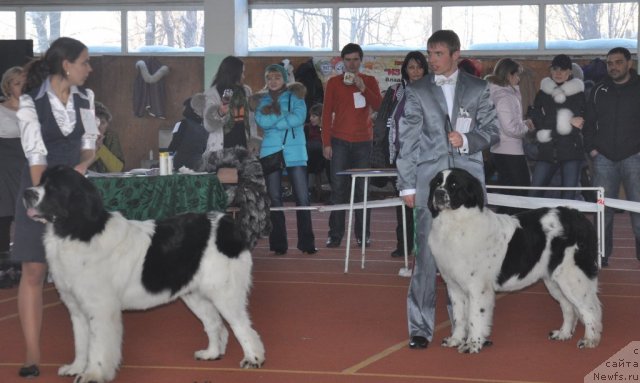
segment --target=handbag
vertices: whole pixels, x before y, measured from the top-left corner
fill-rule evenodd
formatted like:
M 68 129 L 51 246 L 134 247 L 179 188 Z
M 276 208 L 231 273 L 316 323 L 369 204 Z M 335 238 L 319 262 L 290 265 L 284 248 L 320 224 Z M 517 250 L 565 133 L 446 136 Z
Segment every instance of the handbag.
M 260 162 L 265 176 L 277 171 L 281 171 L 286 167 L 284 157 L 283 149 L 276 152 L 260 158 Z M 281 146 L 284 148 L 288 133 L 288 130 L 287 130 Z

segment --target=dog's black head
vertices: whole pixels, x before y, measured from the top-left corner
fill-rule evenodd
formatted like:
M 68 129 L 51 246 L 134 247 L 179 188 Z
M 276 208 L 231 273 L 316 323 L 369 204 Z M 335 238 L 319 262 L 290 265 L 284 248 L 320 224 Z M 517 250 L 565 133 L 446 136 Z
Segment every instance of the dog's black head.
M 100 193 L 92 183 L 79 173 L 70 167 L 60 165 L 47 168 L 41 178 L 40 185 L 29 188 L 23 193 L 23 201 L 28 214 L 31 218 L 53 224 L 56 235 L 87 241 L 96 234 L 102 231 L 108 218 L 108 214 L 103 206 Z
M 430 193 L 428 202 L 428 206 L 434 218 L 443 210 L 454 210 L 463 206 L 467 208 L 478 207 L 481 211 L 484 206 L 484 190 L 481 182 L 465 170 L 458 168 L 452 168 L 440 172 L 431 180 L 430 187 Z

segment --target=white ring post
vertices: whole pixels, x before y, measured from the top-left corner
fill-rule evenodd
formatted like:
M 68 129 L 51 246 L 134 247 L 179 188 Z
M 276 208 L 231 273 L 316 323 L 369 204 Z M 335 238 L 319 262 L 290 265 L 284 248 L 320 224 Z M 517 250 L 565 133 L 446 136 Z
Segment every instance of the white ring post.
M 599 187 L 597 191 L 597 202 L 596 225 L 598 233 L 598 246 L 599 252 L 598 263 L 598 267 L 601 268 L 601 264 L 602 260 L 605 255 L 605 232 L 604 215 L 605 205 L 604 192 L 604 188 Z
M 363 179 L 364 186 L 363 205 L 363 210 L 362 214 L 363 218 L 362 226 L 362 235 L 361 240 L 362 244 L 361 253 L 361 269 L 365 269 L 365 258 L 366 236 L 367 210 L 367 204 L 368 188 L 369 178 L 365 176 Z M 358 176 L 353 176 L 355 180 Z
M 344 273 L 348 273 L 350 250 L 351 234 L 352 222 L 354 202 L 355 188 L 356 177 L 352 177 L 351 193 L 350 200 L 349 216 L 348 220 L 347 239 L 346 247 L 345 266 Z

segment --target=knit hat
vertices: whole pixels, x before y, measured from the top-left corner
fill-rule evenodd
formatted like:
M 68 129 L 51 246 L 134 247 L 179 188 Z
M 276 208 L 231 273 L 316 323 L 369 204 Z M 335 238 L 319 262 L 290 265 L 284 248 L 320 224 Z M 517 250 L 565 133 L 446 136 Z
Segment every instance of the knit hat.
M 572 61 L 570 57 L 564 54 L 561 54 L 554 57 L 551 64 L 551 68 L 559 68 L 565 70 L 571 70 L 572 68 Z
M 288 76 L 287 71 L 282 65 L 276 64 L 270 64 L 272 65 L 268 65 L 265 69 L 265 80 L 267 75 L 267 74 L 271 72 L 277 72 L 281 73 L 284 83 L 287 83 L 288 79 Z

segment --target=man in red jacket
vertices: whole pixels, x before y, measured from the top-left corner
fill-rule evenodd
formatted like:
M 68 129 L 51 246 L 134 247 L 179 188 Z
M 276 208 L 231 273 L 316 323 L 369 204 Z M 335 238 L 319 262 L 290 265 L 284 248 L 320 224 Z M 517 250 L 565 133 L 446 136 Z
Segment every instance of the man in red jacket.
M 359 72 L 363 56 L 363 52 L 360 46 L 351 42 L 343 47 L 341 54 L 344 66 L 344 74 L 330 78 L 326 87 L 324 99 L 322 140 L 324 157 L 331 161 L 331 204 L 345 203 L 349 200 L 350 180 L 347 176 L 336 176 L 336 173 L 349 169 L 370 167 L 370 158 L 373 135 L 371 114 L 379 108 L 382 99 L 378 84 L 375 78 Z M 335 211 L 330 214 L 327 247 L 339 247 L 345 230 L 345 211 Z M 362 239 L 362 210 L 356 210 L 355 232 L 358 245 L 364 240 L 366 245 L 370 245 L 370 219 L 367 220 L 366 238 Z M 356 202 L 363 201 L 363 181 L 359 180 L 356 185 Z

